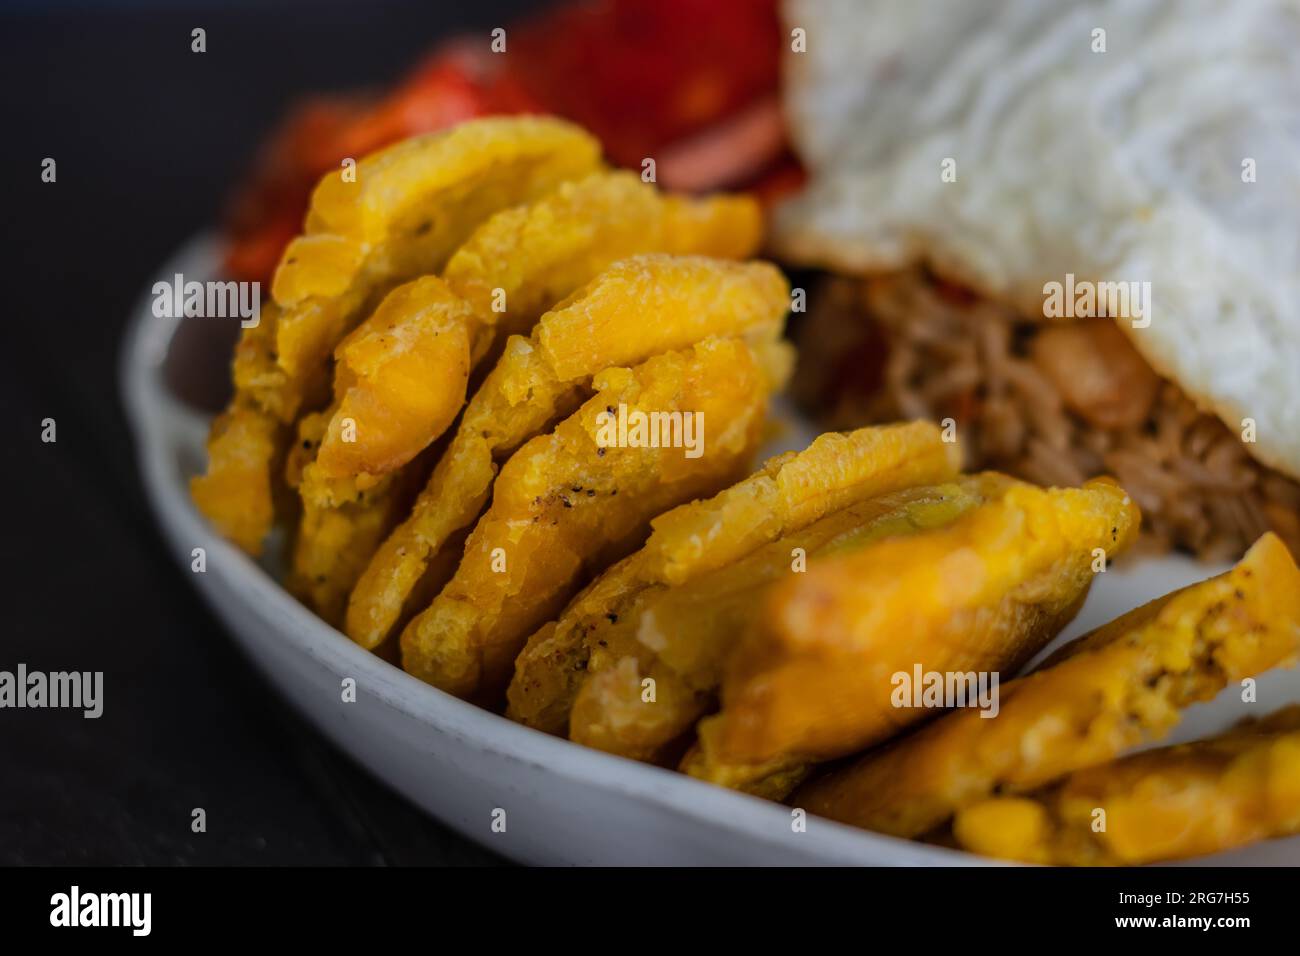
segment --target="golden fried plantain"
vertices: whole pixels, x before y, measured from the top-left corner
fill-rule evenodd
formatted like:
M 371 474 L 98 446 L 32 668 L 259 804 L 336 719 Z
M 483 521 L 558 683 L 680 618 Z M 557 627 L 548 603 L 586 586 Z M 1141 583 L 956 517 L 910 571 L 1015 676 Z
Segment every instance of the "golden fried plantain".
M 315 189 L 305 234 L 287 247 L 272 286 L 273 303 L 263 309 L 258 325 L 245 330 L 235 361 L 236 402 L 254 405 L 287 426 L 305 409 L 317 408 L 329 399 L 329 357 L 341 339 L 382 295 L 402 281 L 439 270 L 480 221 L 501 209 L 544 195 L 563 181 L 585 175 L 599 166 L 599 146 L 589 135 L 561 120 L 539 117 L 477 119 L 444 132 L 408 140 L 361 160 L 350 178 L 345 170 L 327 175 Z M 227 440 L 223 455 L 211 458 L 199 508 L 219 525 L 239 508 L 239 502 L 222 500 L 217 490 L 234 487 L 254 466 L 266 470 L 256 483 L 274 484 L 274 466 L 289 436 L 281 429 L 269 449 L 264 444 L 236 453 Z M 241 545 L 255 554 L 271 522 L 243 528 Z M 253 451 L 266 452 L 253 461 Z
M 462 406 L 470 369 L 470 338 L 473 315 L 467 303 L 439 278 L 427 276 L 398 287 L 336 348 L 335 406 L 314 463 L 323 479 L 355 479 L 363 487 L 414 458 L 446 429 Z
M 357 643 L 376 648 L 409 614 L 409 596 L 449 536 L 473 522 L 485 504 L 500 460 L 578 406 L 586 395 L 592 376 L 609 367 L 634 364 L 661 352 L 684 348 L 712 334 L 768 338 L 777 333 L 788 304 L 788 287 L 778 270 L 766 263 L 735 263 L 706 258 L 645 255 L 620 261 L 543 316 L 529 338 L 511 337 L 501 358 L 470 402 L 456 433 L 409 517 L 376 551 L 350 597 L 345 630 Z
M 1211 698 L 1225 686 L 1293 659 L 1300 653 L 1300 572 L 1279 538 L 1268 533 L 1229 572 L 1155 600 L 1066 645 L 1032 673 L 1001 687 L 999 716 L 985 720 L 974 710 L 959 710 L 800 789 L 794 799 L 809 812 L 891 834 L 916 837 L 942 824 L 958 809 L 997 793 L 1015 793 L 1038 787 L 1079 768 L 1113 759 L 1123 750 L 1168 732 L 1185 706 Z
M 258 324 L 244 329 L 232 363 L 235 393 L 225 412 L 213 419 L 206 445 L 208 464 L 206 473 L 190 478 L 190 497 L 218 532 L 249 554 L 258 557 L 275 518 L 277 493 L 276 473 L 283 458 L 290 431 L 280 418 L 251 399 L 253 387 L 275 373 L 273 329 L 279 309 L 271 302 L 263 306 Z
M 408 511 L 422 483 L 426 480 L 444 443 L 431 446 L 402 468 L 382 476 L 363 487 L 353 479 L 321 480 L 313 457 L 324 436 L 330 420 L 329 412 L 305 414 L 299 423 L 298 438 L 289 453 L 285 469 L 286 484 L 300 492 L 299 517 L 291 544 L 286 588 L 325 620 L 335 627 L 341 626 L 348 595 L 377 546 Z
M 375 313 L 344 339 L 336 351 L 335 400 L 325 412 L 305 414 L 299 421 L 298 436 L 287 459 L 286 484 L 298 489 L 303 503 L 292 554 L 291 590 L 329 622 L 339 625 L 347 597 L 376 547 L 402 514 L 397 510 L 409 502 L 412 477 L 397 472 L 441 435 L 462 406 L 469 370 L 470 309 L 440 278 L 424 277 L 398 287 L 385 298 Z
M 515 657 L 528 634 L 562 607 L 585 577 L 641 544 L 652 517 L 695 496 L 713 493 L 743 472 L 762 435 L 767 397 L 782 383 L 771 379 L 762 351 L 787 352 L 784 343 L 766 342 L 752 347 L 739 339 L 710 338 L 687 350 L 656 355 L 635 368 L 610 368 L 595 377 L 596 395 L 550 434 L 529 441 L 505 464 L 494 485 L 491 504 L 468 539 L 460 568 L 429 608 L 412 620 L 401 635 L 403 666 L 408 672 L 457 696 L 493 703 L 503 693 Z M 609 415 L 632 421 L 639 414 L 677 416 L 698 424 L 699 454 L 656 441 L 652 444 L 610 443 L 602 437 Z
M 237 400 L 213 422 L 207 445 L 210 466 L 206 474 L 191 478 L 190 490 L 193 501 L 221 535 L 253 556 L 260 554 L 263 540 L 270 529 L 274 518 L 274 493 L 272 478 L 277 456 L 283 453 L 285 426 L 250 401 Z
M 592 647 L 587 667 L 589 676 L 574 698 L 569 738 L 585 745 L 641 760 L 661 762 L 671 754 L 673 744 L 693 727 L 697 719 L 716 706 L 716 694 L 726 662 L 739 638 L 763 610 L 762 594 L 773 582 L 793 573 L 796 550 L 807 560 L 817 560 L 858 549 L 883 538 L 947 525 L 978 505 L 1005 492 L 1013 480 L 991 473 L 944 484 L 918 486 L 858 501 L 776 541 L 763 545 L 735 562 L 674 587 L 646 587 L 611 618 L 593 623 L 585 638 Z M 642 680 L 653 679 L 654 697 L 645 694 Z
M 313 194 L 305 234 L 287 246 L 273 281 L 272 296 L 283 310 L 276 329 L 277 364 L 283 376 L 274 400 L 294 416 L 303 396 L 323 393 L 328 379 L 328 358 L 340 340 L 378 298 L 400 282 L 439 271 L 479 224 L 498 211 L 543 196 L 564 181 L 584 176 L 599 167 L 599 145 L 587 133 L 564 121 L 547 117 L 495 117 L 468 121 L 448 130 L 405 140 L 361 160 L 351 181 L 338 172 L 323 177 Z
M 1053 787 L 1023 796 L 992 798 L 959 810 L 952 827 L 958 844 L 975 853 L 1026 862 L 1057 865 L 1136 865 L 1214 853 L 1270 838 L 1300 833 L 1300 705 L 1293 705 L 1262 719 L 1245 721 L 1221 736 L 1146 752 L 1074 772 Z
M 353 177 L 345 178 L 345 170 L 325 176 L 314 191 L 305 234 L 288 245 L 275 276 L 271 293 L 282 310 L 274 329 L 277 376 L 254 390 L 259 402 L 286 420 L 294 418 L 305 396 L 324 396 L 330 353 L 373 301 L 400 282 L 441 270 L 452 253 L 484 219 L 498 211 L 546 194 L 560 183 L 587 174 L 599 166 L 599 146 L 587 133 L 561 120 L 539 116 L 472 120 L 446 131 L 409 139 L 362 159 Z
M 479 227 L 451 258 L 442 281 L 428 276 L 393 290 L 373 314 L 336 349 L 336 409 L 317 458 L 324 478 L 362 478 L 362 486 L 407 461 L 441 433 L 461 405 L 470 368 L 489 352 L 495 333 L 529 331 L 543 312 L 617 260 L 639 252 L 660 251 L 740 257 L 753 252 L 761 235 L 761 217 L 755 201 L 737 196 L 701 200 L 663 196 L 630 172 L 601 172 L 567 184 L 534 202 L 498 212 Z M 350 444 L 339 439 L 340 421 L 354 421 L 356 437 Z
M 882 540 L 848 554 L 823 561 L 773 587 L 762 616 L 730 659 L 723 685 L 721 713 L 699 723 L 699 742 L 682 768 L 705 779 L 742 779 L 746 763 L 769 770 L 774 762 L 811 763 L 843 756 L 880 742 L 925 715 L 922 709 L 891 706 L 892 674 L 914 672 L 1015 672 L 1072 618 L 1088 592 L 1099 555 L 1112 558 L 1132 544 L 1139 521 L 1138 509 L 1113 481 L 1098 478 L 1079 489 L 1041 489 L 1019 483 L 946 527 Z
M 475 361 L 491 349 L 492 338 L 512 334 L 528 334 L 540 315 L 620 259 L 643 253 L 693 254 L 740 260 L 754 254 L 762 237 L 763 222 L 757 202 L 746 196 L 722 196 L 697 199 L 661 194 L 632 172 L 597 172 L 583 179 L 563 184 L 554 192 L 530 204 L 499 212 L 477 229 L 449 260 L 443 276 L 455 291 L 470 303 L 479 322 L 474 340 Z
M 360 491 L 350 500 L 320 504 L 304 501 L 303 510 L 292 547 L 292 565 L 286 580 L 286 587 L 326 622 L 337 627 L 341 623 L 350 587 L 362 571 L 367 557 L 397 522 L 411 498 L 411 488 L 405 496 L 402 489 L 409 484 L 409 476 L 396 474 L 386 476 L 369 489 Z
M 802 528 L 855 501 L 914 484 L 925 484 L 954 477 L 961 457 L 956 444 L 943 442 L 939 430 L 927 422 L 866 428 L 847 434 L 824 433 L 800 453 L 790 452 L 770 460 L 757 473 L 711 499 L 684 505 L 654 519 L 652 536 L 642 550 L 605 572 L 567 607 L 559 619 L 534 635 L 519 657 L 509 692 L 510 718 L 553 734 L 565 733 L 575 695 L 591 669 L 591 650 L 613 627 L 626 627 L 643 591 L 660 591 L 736 561 L 763 545 Z
M 535 202 L 499 212 L 480 226 L 449 260 L 444 284 L 430 276 L 398 288 L 336 351 L 336 399 L 315 465 L 306 469 L 301 489 L 305 508 L 295 556 L 315 569 L 298 568 L 297 579 L 312 581 L 313 607 L 336 606 L 339 591 L 350 592 L 376 548 L 372 530 L 388 522 L 378 514 L 390 508 L 383 488 L 375 487 L 366 508 L 357 503 L 357 493 L 410 459 L 445 429 L 461 406 L 470 369 L 494 351 L 493 343 L 506 331 L 529 331 L 541 313 L 626 254 L 656 250 L 742 256 L 754 251 L 761 233 L 761 216 L 754 200 L 734 196 L 699 200 L 662 196 L 632 173 L 598 173 L 568 184 Z M 317 547 L 311 537 L 327 531 L 326 547 Z M 327 519 L 322 510 L 344 507 L 343 514 Z M 356 536 L 345 536 L 346 521 L 356 526 Z M 341 441 L 345 422 L 354 441 Z

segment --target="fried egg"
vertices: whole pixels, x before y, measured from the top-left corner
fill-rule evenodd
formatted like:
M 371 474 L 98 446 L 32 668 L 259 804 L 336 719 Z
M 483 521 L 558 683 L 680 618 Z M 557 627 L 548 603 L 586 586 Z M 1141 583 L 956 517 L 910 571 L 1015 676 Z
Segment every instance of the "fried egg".
M 1300 55 L 1300 3 L 1295 0 L 1060 0 L 787 0 L 786 110 L 795 146 L 811 175 L 804 191 L 777 209 L 775 247 L 790 260 L 858 274 L 894 270 L 920 262 L 1034 318 L 1058 315 L 1061 288 L 1097 291 L 1066 303 L 1114 317 L 1152 366 L 1223 420 L 1263 462 L 1300 478 Z M 1122 284 L 1135 298 L 1108 296 L 1101 290 Z

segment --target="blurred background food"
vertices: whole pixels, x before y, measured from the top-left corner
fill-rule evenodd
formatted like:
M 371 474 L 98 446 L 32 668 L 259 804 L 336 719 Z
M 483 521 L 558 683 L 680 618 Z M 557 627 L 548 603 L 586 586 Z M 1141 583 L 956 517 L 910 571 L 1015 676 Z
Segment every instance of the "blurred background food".
M 227 223 L 229 272 L 240 279 L 268 279 L 286 242 L 299 232 L 312 186 L 345 157 L 358 157 L 415 134 L 439 130 L 466 119 L 493 114 L 552 113 L 581 124 L 599 140 L 612 163 L 640 170 L 643 158 L 654 157 L 658 182 L 669 189 L 745 187 L 776 191 L 799 175 L 786 147 L 778 97 L 780 33 L 775 0 L 599 0 L 593 3 L 559 4 L 508 26 L 505 55 L 494 53 L 482 36 L 443 39 L 391 89 L 312 98 L 295 106 L 270 137 L 232 203 Z

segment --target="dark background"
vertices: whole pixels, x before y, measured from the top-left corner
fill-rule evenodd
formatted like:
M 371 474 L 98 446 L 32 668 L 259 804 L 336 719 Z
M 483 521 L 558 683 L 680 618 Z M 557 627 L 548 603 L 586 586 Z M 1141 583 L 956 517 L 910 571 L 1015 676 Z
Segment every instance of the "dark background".
M 0 353 L 0 397 L 6 430 L 0 668 L 103 670 L 105 709 L 98 721 L 59 710 L 0 710 L 0 864 L 488 864 L 500 859 L 451 833 L 353 765 L 285 706 L 233 647 L 185 579 L 179 558 L 166 552 L 143 499 L 118 394 L 117 361 L 122 328 L 132 304 L 176 245 L 216 221 L 234 183 L 246 173 L 254 150 L 297 94 L 390 83 L 440 36 L 501 25 L 536 4 L 487 0 L 472 2 L 135 2 L 106 5 L 10 5 L 0 9 L 0 95 L 3 99 L 3 349 Z M 207 30 L 207 53 L 190 53 L 190 30 Z M 57 444 L 40 442 L 41 420 L 57 421 Z M 41 160 L 57 160 L 57 183 L 41 183 Z M 191 833 L 190 813 L 205 807 L 208 831 Z

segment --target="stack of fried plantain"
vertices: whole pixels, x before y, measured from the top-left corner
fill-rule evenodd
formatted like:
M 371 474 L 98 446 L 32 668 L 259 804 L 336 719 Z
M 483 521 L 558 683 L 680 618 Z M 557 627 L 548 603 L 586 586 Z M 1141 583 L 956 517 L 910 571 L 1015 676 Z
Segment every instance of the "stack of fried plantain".
M 745 473 L 764 434 L 767 399 L 786 379 L 793 355 L 781 339 L 790 289 L 772 265 L 741 261 L 757 249 L 763 225 L 757 203 L 746 197 L 687 198 L 661 194 L 637 175 L 603 168 L 597 144 L 579 128 L 552 118 L 482 119 L 399 144 L 321 180 L 303 234 L 287 248 L 273 283 L 274 301 L 236 349 L 232 406 L 213 425 L 207 474 L 193 480 L 194 501 L 220 531 L 256 555 L 279 512 L 294 528 L 288 585 L 307 605 L 368 648 L 395 654 L 398 635 L 405 668 L 451 693 L 489 703 L 503 693 L 514 657 L 527 635 L 554 614 L 593 573 L 641 544 L 651 518 L 680 503 L 711 494 Z M 644 443 L 599 444 L 596 419 L 606 412 L 700 420 L 699 451 Z

